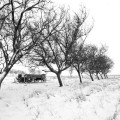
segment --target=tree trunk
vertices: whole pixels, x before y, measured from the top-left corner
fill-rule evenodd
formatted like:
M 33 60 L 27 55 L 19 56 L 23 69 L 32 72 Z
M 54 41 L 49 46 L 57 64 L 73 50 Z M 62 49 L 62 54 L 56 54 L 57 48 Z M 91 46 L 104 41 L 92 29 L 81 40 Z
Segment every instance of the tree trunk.
M 4 79 L 7 75 L 11 69 L 13 65 L 9 66 L 8 65 L 0 75 L 0 88 L 1 90 L 1 85 Z
M 104 78 L 107 79 L 108 78 L 107 74 L 104 74 Z
M 103 77 L 101 73 L 99 73 L 99 74 L 101 78 L 102 80 L 103 78 Z
M 96 76 L 99 81 L 100 79 L 97 72 L 96 75 Z
M 78 73 L 79 78 L 80 82 L 81 83 L 82 83 L 82 79 L 81 76 L 80 71 L 77 71 Z
M 89 72 L 91 80 L 94 81 L 94 80 L 92 76 L 91 72 Z
M 62 73 L 59 72 L 55 74 L 57 75 L 57 77 L 60 87 L 64 86 L 63 85 L 60 75 Z
M 106 73 L 105 75 L 108 80 L 108 75 Z
M 105 74 L 103 74 L 105 79 L 106 79 L 106 78 Z
M 0 74 L 0 88 L 1 90 L 1 85 L 5 77 L 6 77 L 8 73 L 9 72 L 5 71 L 4 72 Z

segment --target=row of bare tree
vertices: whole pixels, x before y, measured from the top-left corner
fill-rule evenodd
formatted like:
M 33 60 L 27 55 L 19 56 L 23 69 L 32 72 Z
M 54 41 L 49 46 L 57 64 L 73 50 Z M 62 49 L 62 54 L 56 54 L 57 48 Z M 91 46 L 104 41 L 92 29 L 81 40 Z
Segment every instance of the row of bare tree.
M 81 45 L 79 45 L 74 49 L 73 56 L 73 62 L 72 62 L 70 70 L 74 70 L 74 68 L 77 72 L 80 80 L 80 83 L 82 83 L 82 77 L 81 77 L 83 73 L 88 73 L 92 81 L 94 81 L 94 79 L 93 75 L 97 77 L 98 80 L 105 78 L 107 78 L 107 73 L 111 71 L 110 70 L 113 66 L 114 63 L 113 62 L 106 54 L 107 50 L 107 47 L 105 46 L 100 47 L 102 48 L 98 48 L 97 46 L 89 44 L 87 45 L 79 44 Z
M 0 74 L 0 87 L 2 83 L 2 82 L 9 72 L 13 66 L 15 64 L 19 62 L 20 61 L 27 60 L 31 65 L 38 66 L 43 65 L 49 68 L 50 71 L 56 74 L 59 82 L 59 86 L 63 86 L 63 84 L 60 76 L 62 72 L 70 67 L 74 64 L 75 67 L 75 59 L 73 58 L 77 58 L 78 54 L 77 54 L 76 50 L 83 54 L 84 43 L 88 35 L 92 29 L 93 27 L 93 22 L 88 24 L 87 25 L 87 21 L 88 15 L 86 9 L 84 6 L 80 7 L 80 11 L 71 15 L 70 15 L 68 10 L 66 10 L 63 8 L 57 8 L 53 7 L 51 2 L 46 0 L 2 0 L 0 4 Z M 85 68 L 89 68 L 88 64 Z

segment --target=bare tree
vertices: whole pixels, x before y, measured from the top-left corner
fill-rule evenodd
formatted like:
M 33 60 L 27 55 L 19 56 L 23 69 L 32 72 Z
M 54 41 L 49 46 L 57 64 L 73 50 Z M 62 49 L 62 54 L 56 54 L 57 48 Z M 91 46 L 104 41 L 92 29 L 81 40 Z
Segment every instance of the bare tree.
M 88 72 L 92 81 L 94 81 L 93 76 L 93 75 L 95 72 L 95 61 L 94 63 L 95 59 L 95 58 L 98 52 L 98 48 L 94 45 L 87 45 L 85 46 L 86 52 L 85 53 L 87 60 L 86 59 L 85 63 L 83 67 L 84 71 Z
M 34 1 L 28 0 L 8 0 L 8 4 L 7 2 L 3 0 L 1 3 L 0 8 L 0 72 L 1 70 L 0 79 L 0 88 L 2 82 L 13 66 L 16 62 L 17 63 L 26 53 L 27 55 L 34 46 L 35 45 L 38 38 L 37 37 L 33 40 L 30 36 L 31 36 L 31 32 L 28 30 L 34 30 L 33 22 L 38 18 L 36 16 L 46 9 L 45 7 L 48 2 L 45 0 L 38 0 Z M 40 34 L 42 34 L 42 30 L 44 30 L 45 24 L 42 20 L 43 25 L 42 23 L 41 25 Z M 40 18 L 40 19 L 44 20 L 41 18 Z M 32 37 L 34 37 L 33 35 Z
M 96 60 L 97 62 L 96 66 L 95 67 L 96 69 L 99 73 L 101 76 L 101 72 L 104 76 L 104 78 L 108 78 L 107 74 L 109 73 L 114 64 L 112 60 L 106 55 L 99 55 Z
M 93 59 L 94 65 L 94 72 L 98 80 L 101 80 L 99 79 L 101 78 L 99 77 L 103 78 L 101 74 L 101 67 L 103 66 L 104 62 L 104 56 L 107 56 L 105 54 L 107 50 L 107 47 L 102 45 L 103 46 L 99 49 L 98 47 L 97 53 L 94 57 L 94 61 Z M 98 76 L 100 75 L 100 77 Z
M 79 15 L 77 14 L 76 13 L 72 19 L 69 14 L 64 11 L 64 9 L 59 9 L 60 13 L 58 13 L 55 11 L 52 13 L 48 15 L 51 17 L 47 18 L 51 21 L 51 19 L 55 19 L 46 27 L 46 32 L 45 32 L 43 37 L 47 39 L 43 42 L 38 43 L 38 46 L 35 47 L 31 57 L 32 58 L 31 61 L 35 62 L 33 63 L 39 65 L 43 64 L 48 67 L 50 71 L 56 74 L 60 87 L 64 85 L 63 84 L 60 76 L 62 72 L 71 66 L 72 60 L 72 52 L 74 49 L 72 48 L 76 47 L 76 42 L 80 41 L 83 42 L 83 41 L 91 30 L 93 28 L 91 27 L 89 28 L 85 27 L 85 22 L 87 18 L 87 13 L 85 8 L 83 9 L 81 9 L 81 14 Z M 46 35 L 47 34 L 52 34 L 48 37 L 46 38 Z M 39 29 L 39 27 L 35 28 L 38 29 Z M 42 39 L 41 37 L 40 39 Z
M 81 75 L 82 73 L 83 67 L 85 64 L 87 59 L 86 54 L 86 49 L 84 47 L 84 43 L 80 43 L 82 44 L 78 45 L 77 50 L 75 47 L 74 49 L 72 58 L 73 57 L 72 61 L 73 59 L 72 63 L 72 67 L 74 67 L 78 74 L 80 81 L 80 83 L 82 83 L 82 79 Z
M 106 55 L 107 48 L 104 46 L 103 45 L 100 49 L 94 45 L 87 45 L 86 48 L 86 53 L 87 59 L 85 63 L 85 68 L 84 66 L 85 71 L 89 73 L 92 81 L 94 80 L 92 76 L 94 73 L 99 81 L 100 78 L 99 75 L 102 77 L 102 73 L 105 77 L 106 79 L 107 77 L 107 73 L 109 72 L 113 65 L 113 61 Z

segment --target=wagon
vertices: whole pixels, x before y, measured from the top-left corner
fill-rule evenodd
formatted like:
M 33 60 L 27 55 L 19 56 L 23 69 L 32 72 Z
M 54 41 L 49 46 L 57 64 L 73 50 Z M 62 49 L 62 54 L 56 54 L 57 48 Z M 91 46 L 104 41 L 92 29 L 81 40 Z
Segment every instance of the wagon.
M 21 83 L 26 83 L 37 82 L 41 81 L 42 82 L 46 82 L 46 75 L 44 74 L 27 74 L 21 75 L 23 74 L 18 74 L 17 81 Z
M 46 82 L 46 75 L 44 74 L 39 74 L 41 75 L 37 74 L 25 74 L 24 77 L 25 81 L 28 82 L 37 82 L 41 81 L 42 82 Z

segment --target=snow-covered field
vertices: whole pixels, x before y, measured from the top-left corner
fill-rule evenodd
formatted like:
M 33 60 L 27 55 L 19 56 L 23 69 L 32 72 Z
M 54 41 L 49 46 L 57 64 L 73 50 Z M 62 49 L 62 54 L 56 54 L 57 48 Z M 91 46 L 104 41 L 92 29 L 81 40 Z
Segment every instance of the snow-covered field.
M 71 78 L 64 77 L 62 78 L 64 85 L 63 87 L 59 87 L 57 79 L 54 77 L 47 77 L 47 82 L 45 83 L 36 83 L 24 84 L 14 83 L 14 77 L 8 76 L 2 85 L 2 89 L 0 91 L 0 120 L 120 120 L 120 80 L 118 79 L 110 79 L 91 82 L 89 79 L 84 79 L 84 81 L 82 85 L 79 84 L 79 79 L 75 77 Z

